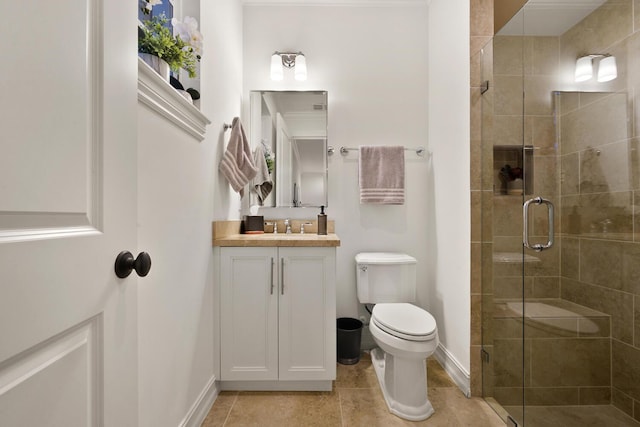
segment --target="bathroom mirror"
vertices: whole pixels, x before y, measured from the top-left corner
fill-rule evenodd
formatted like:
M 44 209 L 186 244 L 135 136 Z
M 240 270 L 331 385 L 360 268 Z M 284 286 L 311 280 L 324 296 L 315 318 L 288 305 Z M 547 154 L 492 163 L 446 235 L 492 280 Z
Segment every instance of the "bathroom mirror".
M 273 169 L 270 173 L 273 181 L 273 189 L 263 203 L 263 207 L 312 207 L 327 206 L 327 91 L 252 91 L 250 95 L 250 138 L 253 149 L 261 143 L 266 151 L 272 151 L 274 159 Z

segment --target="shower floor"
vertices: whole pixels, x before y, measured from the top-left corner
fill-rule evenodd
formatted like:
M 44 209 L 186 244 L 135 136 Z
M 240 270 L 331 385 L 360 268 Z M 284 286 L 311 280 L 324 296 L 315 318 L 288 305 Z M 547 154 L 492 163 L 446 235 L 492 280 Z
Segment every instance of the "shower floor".
M 585 405 L 581 406 L 529 406 L 525 408 L 526 414 L 526 424 L 522 422 L 522 407 L 516 406 L 505 406 L 504 409 L 517 421 L 520 426 L 531 427 L 555 427 L 559 426 L 568 427 L 583 427 L 587 426 L 600 427 L 633 427 L 640 426 L 640 423 L 627 415 L 612 405 Z

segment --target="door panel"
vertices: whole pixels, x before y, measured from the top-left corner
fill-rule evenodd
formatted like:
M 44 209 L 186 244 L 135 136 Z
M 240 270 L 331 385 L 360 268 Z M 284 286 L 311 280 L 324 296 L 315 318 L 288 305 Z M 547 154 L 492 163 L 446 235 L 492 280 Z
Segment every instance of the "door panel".
M 0 175 L 0 425 L 23 426 L 39 425 L 56 426 L 83 425 L 129 426 L 137 424 L 137 278 L 117 279 L 113 270 L 115 256 L 122 250 L 137 250 L 136 225 L 136 65 L 134 33 L 121 28 L 135 28 L 136 20 L 125 0 L 65 0 L 53 2 L 13 2 L 10 18 L 0 31 L 0 49 L 7 58 L 0 86 L 1 127 L 3 132 Z
M 98 348 L 98 339 L 102 319 L 98 317 L 31 350 L 19 355 L 4 363 L 0 368 L 0 411 L 4 425 L 11 426 L 59 425 L 64 426 L 98 425 L 102 417 L 102 406 L 100 396 L 102 362 Z M 47 411 L 33 411 L 33 402 L 46 402 L 56 395 L 55 405 L 51 405 Z M 60 378 L 65 378 L 61 383 Z
M 86 49 L 87 37 L 100 38 L 94 24 L 87 22 L 89 10 L 96 7 L 96 2 L 66 2 L 37 3 L 12 10 L 12 20 L 25 23 L 30 21 L 29 30 L 23 26 L 5 26 L 0 49 L 4 52 L 15 49 L 21 53 L 5 63 L 4 71 L 12 78 L 4 80 L 3 96 L 11 100 L 12 108 L 2 109 L 6 126 L 2 127 L 9 144 L 9 153 L 0 160 L 0 182 L 18 184 L 23 191 L 9 191 L 0 201 L 0 210 L 22 212 L 82 212 L 86 207 L 86 184 L 88 170 L 84 169 L 85 160 L 97 134 L 93 133 L 96 122 L 92 118 L 91 102 L 95 98 L 92 72 L 95 68 L 98 51 Z M 42 43 L 47 40 L 47 49 L 33 51 L 32 47 Z M 40 179 L 34 180 L 33 175 L 38 175 Z M 37 153 L 48 153 L 44 157 Z M 53 19 L 42 19 L 49 16 Z
M 3 154 L 0 158 L 0 178 L 2 194 L 0 201 L 0 239 L 15 238 L 17 234 L 36 236 L 33 228 L 66 228 L 79 227 L 85 230 L 99 227 L 97 207 L 102 176 L 94 173 L 101 160 L 100 109 L 93 106 L 99 101 L 101 83 L 99 79 L 100 51 L 93 47 L 101 42 L 98 11 L 99 0 L 85 2 L 72 1 L 25 5 L 12 11 L 13 21 L 18 22 L 31 22 L 30 30 L 26 31 L 23 25 L 4 26 L 0 48 L 2 52 L 17 51 L 4 69 L 8 75 L 0 85 L 7 108 L 3 108 L 2 126 L 4 137 Z M 44 47 L 43 40 L 47 41 L 46 48 L 34 49 L 34 45 Z
M 221 379 L 225 381 L 234 380 L 278 380 L 278 289 L 277 248 L 222 248 L 220 277 L 221 283 Z
M 335 298 L 335 250 L 331 248 L 303 248 L 305 249 L 283 247 L 278 250 L 282 261 L 280 307 L 280 327 L 279 348 L 280 380 L 316 379 L 322 380 L 335 379 L 335 302 L 331 299 Z

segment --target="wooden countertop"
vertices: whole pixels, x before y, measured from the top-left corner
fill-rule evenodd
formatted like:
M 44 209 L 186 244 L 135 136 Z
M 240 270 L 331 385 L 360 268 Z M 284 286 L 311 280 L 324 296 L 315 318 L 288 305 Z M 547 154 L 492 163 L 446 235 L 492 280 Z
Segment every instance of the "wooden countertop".
M 328 228 L 329 233 L 326 235 L 317 235 L 315 221 L 291 220 L 294 233 L 286 234 L 282 232 L 275 234 L 269 232 L 262 234 L 240 234 L 240 221 L 214 221 L 212 228 L 213 234 L 212 242 L 213 246 L 222 247 L 335 247 L 340 246 L 340 240 L 334 232 L 334 226 L 333 221 L 329 221 Z M 305 228 L 306 234 L 299 234 L 299 223 L 304 222 L 310 225 Z M 279 230 L 284 230 L 283 224 L 280 224 L 281 220 L 276 220 L 279 224 Z

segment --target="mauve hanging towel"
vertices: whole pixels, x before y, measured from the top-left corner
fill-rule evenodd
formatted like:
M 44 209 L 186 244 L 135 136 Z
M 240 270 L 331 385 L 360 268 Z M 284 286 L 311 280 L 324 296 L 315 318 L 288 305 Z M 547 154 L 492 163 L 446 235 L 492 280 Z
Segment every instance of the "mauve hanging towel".
M 405 200 L 405 170 L 404 147 L 400 146 L 359 146 L 359 172 L 360 204 L 380 204 L 403 205 Z
M 219 165 L 219 170 L 227 179 L 234 190 L 242 197 L 244 193 L 244 186 L 250 182 L 256 175 L 258 171 L 253 162 L 251 151 L 242 125 L 238 117 L 233 119 L 231 133 L 228 145 Z

